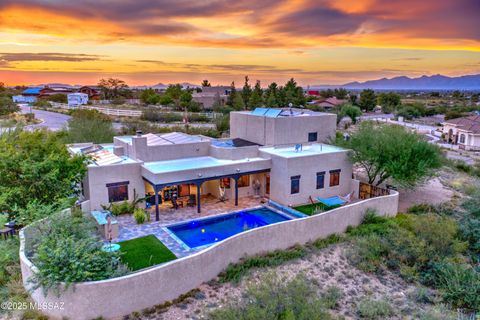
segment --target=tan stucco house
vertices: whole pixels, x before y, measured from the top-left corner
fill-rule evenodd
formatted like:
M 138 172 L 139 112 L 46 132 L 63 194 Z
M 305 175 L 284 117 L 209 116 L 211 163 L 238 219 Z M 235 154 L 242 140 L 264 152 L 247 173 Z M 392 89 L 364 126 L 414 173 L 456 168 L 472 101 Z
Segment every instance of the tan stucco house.
M 310 198 L 344 195 L 359 187 L 352 178 L 352 163 L 348 160 L 347 150 L 326 143 L 335 136 L 336 115 L 305 110 L 257 108 L 253 111 L 231 112 L 230 117 L 230 139 L 215 139 L 199 135 L 189 135 L 184 133 L 146 134 L 139 132 L 135 136 L 115 136 L 112 144 L 95 145 L 90 143 L 69 145 L 71 153 L 80 153 L 92 156 L 88 172 L 82 184 L 83 204 L 86 210 L 98 210 L 102 206 L 114 202 L 133 199 L 135 194 L 145 196 L 156 212 L 157 220 L 159 215 L 158 205 L 178 198 L 201 211 L 201 196 L 225 197 L 237 205 L 239 198 L 247 196 L 265 197 L 287 206 L 308 203 Z

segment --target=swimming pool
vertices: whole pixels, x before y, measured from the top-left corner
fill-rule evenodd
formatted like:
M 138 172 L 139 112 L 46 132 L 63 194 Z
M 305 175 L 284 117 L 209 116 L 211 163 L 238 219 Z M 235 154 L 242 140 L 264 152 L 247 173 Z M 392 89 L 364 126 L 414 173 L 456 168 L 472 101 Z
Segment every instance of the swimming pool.
M 197 248 L 212 244 L 221 241 L 234 235 L 245 231 L 260 227 L 285 221 L 292 220 L 292 218 L 274 211 L 266 207 L 261 207 L 239 212 L 235 212 L 219 216 L 186 222 L 165 227 L 173 237 L 182 242 L 190 248 Z

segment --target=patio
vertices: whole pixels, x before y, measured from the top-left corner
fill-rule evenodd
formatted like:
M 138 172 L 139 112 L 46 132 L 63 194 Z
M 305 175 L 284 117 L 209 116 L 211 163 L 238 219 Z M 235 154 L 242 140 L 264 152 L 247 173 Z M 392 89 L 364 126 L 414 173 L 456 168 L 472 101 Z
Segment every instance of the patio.
M 159 221 L 155 221 L 155 208 L 149 209 L 150 221 L 140 225 L 136 223 L 132 215 L 126 215 L 118 216 L 117 219 L 119 226 L 119 237 L 113 241 L 118 242 L 153 234 L 168 248 L 179 258 L 189 255 L 197 251 L 181 245 L 168 234 L 162 227 L 173 223 L 210 216 L 253 207 L 260 205 L 262 198 L 248 197 L 239 198 L 237 207 L 232 201 L 220 202 L 214 196 L 202 196 L 202 213 L 197 213 L 196 207 L 189 207 L 179 208 L 176 210 L 167 205 L 159 206 L 160 210 L 160 217 Z

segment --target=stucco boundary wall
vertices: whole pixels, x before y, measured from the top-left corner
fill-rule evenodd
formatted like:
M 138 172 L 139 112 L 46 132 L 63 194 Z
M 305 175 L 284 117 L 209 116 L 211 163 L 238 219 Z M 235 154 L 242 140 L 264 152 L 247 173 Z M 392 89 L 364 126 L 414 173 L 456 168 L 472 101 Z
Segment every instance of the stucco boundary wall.
M 41 289 L 30 292 L 32 299 L 39 304 L 48 303 L 63 303 L 63 310 L 42 310 L 45 314 L 54 319 L 68 318 L 73 319 L 92 319 L 101 316 L 108 319 L 119 319 L 123 316 L 176 298 L 185 293 L 214 278 L 231 263 L 236 263 L 243 257 L 280 249 L 286 249 L 297 244 L 304 244 L 315 239 L 328 237 L 329 235 L 343 233 L 348 226 L 356 226 L 360 224 L 367 209 L 374 209 L 381 216 L 396 216 L 398 209 L 398 193 L 392 190 L 390 195 L 373 198 L 351 204 L 316 215 L 271 225 L 243 232 L 193 255 L 189 256 L 122 277 L 100 281 L 80 283 L 64 292 L 58 297 L 52 293 L 45 297 Z M 24 284 L 28 291 L 30 285 L 27 281 L 35 267 L 27 258 L 24 251 L 24 229 L 20 234 L 21 243 L 20 252 L 21 267 Z

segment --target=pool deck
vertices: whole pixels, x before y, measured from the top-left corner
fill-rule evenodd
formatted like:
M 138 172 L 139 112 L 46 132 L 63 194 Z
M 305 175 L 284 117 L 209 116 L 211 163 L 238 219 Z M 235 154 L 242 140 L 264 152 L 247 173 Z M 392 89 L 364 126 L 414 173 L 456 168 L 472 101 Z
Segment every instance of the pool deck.
M 168 207 L 160 207 L 160 220 L 155 222 L 155 214 L 154 210 L 149 210 L 151 221 L 140 225 L 136 223 L 132 215 L 126 215 L 118 216 L 117 219 L 119 226 L 119 237 L 113 242 L 119 242 L 148 235 L 153 234 L 179 258 L 190 255 L 203 249 L 191 249 L 183 246 L 166 232 L 163 227 L 170 224 L 179 222 L 227 213 L 232 211 L 236 211 L 261 205 L 261 198 L 247 197 L 239 198 L 238 206 L 235 206 L 233 202 L 229 201 L 225 202 L 218 202 L 217 198 L 207 196 L 202 198 L 202 213 L 198 214 L 195 207 L 180 208 L 176 210 Z

